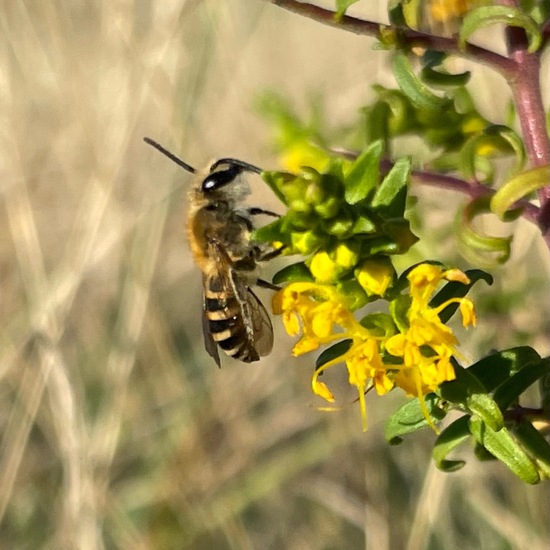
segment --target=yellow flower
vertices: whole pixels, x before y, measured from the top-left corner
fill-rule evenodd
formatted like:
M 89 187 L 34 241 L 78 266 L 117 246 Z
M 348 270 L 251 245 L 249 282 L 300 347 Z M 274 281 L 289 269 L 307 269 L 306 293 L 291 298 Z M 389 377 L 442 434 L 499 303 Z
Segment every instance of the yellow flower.
M 296 282 L 288 285 L 274 295 L 272 305 L 274 314 L 283 314 L 283 323 L 288 334 L 292 336 L 299 334 L 301 327 L 303 335 L 293 349 L 293 354 L 297 356 L 316 349 L 321 345 L 345 337 L 345 330 L 354 327 L 364 330 L 354 318 L 343 297 L 332 286 L 306 282 Z M 339 332 L 335 332 L 335 325 L 340 326 L 343 330 Z
M 451 298 L 434 309 L 428 305 L 440 282 L 445 280 L 469 283 L 468 277 L 458 269 L 446 270 L 430 264 L 420 264 L 409 273 L 411 304 L 407 313 L 408 326 L 399 333 L 387 332 L 383 335 L 371 331 L 356 320 L 345 299 L 334 286 L 309 282 L 292 282 L 273 296 L 273 310 L 275 314 L 282 314 L 285 328 L 290 335 L 302 335 L 292 350 L 295 356 L 315 350 L 320 346 L 339 340 L 351 341 L 347 351 L 325 363 L 315 371 L 312 380 L 312 389 L 315 394 L 330 402 L 335 400 L 327 385 L 317 379 L 325 370 L 344 362 L 348 371 L 349 383 L 357 388 L 363 425 L 366 430 L 366 412 L 365 393 L 372 388 L 381 396 L 398 386 L 409 395 L 418 397 L 425 417 L 430 426 L 438 432 L 431 419 L 423 396 L 434 391 L 443 383 L 455 379 L 455 374 L 451 361 L 452 356 L 457 354 L 458 341 L 452 330 L 441 321 L 438 314 L 451 303 L 458 303 L 464 326 L 475 325 L 475 311 L 473 303 L 468 298 Z M 384 363 L 382 356 L 383 351 L 400 360 L 399 364 L 392 362 Z M 388 274 L 381 271 L 383 279 Z
M 417 396 L 427 421 L 433 429 L 437 431 L 429 416 L 423 396 L 436 390 L 443 382 L 452 380 L 456 377 L 450 361 L 451 357 L 458 354 L 456 347 L 459 343 L 452 330 L 441 321 L 438 314 L 450 304 L 458 302 L 464 326 L 475 325 L 475 311 L 472 300 L 465 298 L 451 298 L 436 308 L 430 308 L 429 303 L 439 283 L 444 279 L 469 284 L 469 278 L 459 269 L 444 270 L 440 267 L 429 264 L 421 264 L 412 270 L 408 276 L 412 301 L 407 315 L 409 323 L 409 329 L 389 338 L 385 344 L 386 351 L 392 355 L 403 359 L 403 364 L 396 366 L 396 372 L 393 378 L 395 385 L 403 389 L 407 394 Z
M 450 19 L 463 17 L 477 0 L 431 0 L 430 5 L 430 11 L 431 15 L 435 21 L 444 22 L 448 21 Z
M 350 384 L 358 389 L 363 425 L 366 430 L 366 414 L 365 393 L 372 384 L 380 395 L 390 390 L 393 384 L 386 374 L 386 369 L 379 354 L 379 342 L 356 320 L 343 297 L 332 286 L 313 283 L 290 283 L 289 285 L 276 293 L 273 299 L 273 310 L 275 314 L 282 314 L 285 328 L 290 335 L 297 335 L 302 329 L 302 336 L 293 349 L 293 355 L 299 355 L 317 349 L 320 345 L 343 339 L 352 339 L 352 345 L 346 353 L 326 363 L 316 371 L 312 379 L 313 392 L 328 401 L 333 402 L 334 398 L 327 386 L 318 380 L 320 374 L 334 365 L 345 362 L 348 370 Z
M 341 356 L 326 363 L 315 372 L 312 381 L 312 385 L 315 393 L 330 402 L 334 401 L 333 395 L 324 384 L 318 381 L 318 376 L 329 368 L 337 364 L 345 362 L 348 371 L 349 383 L 357 388 L 359 398 L 363 429 L 367 430 L 367 418 L 365 397 L 366 391 L 373 386 L 379 395 L 383 395 L 393 388 L 393 383 L 387 375 L 387 370 L 382 361 L 379 350 L 379 343 L 376 339 L 368 337 L 366 332 L 362 334 L 358 332 L 349 334 L 349 336 L 353 336 L 353 342 L 349 350 Z
M 475 327 L 477 321 L 475 309 L 473 302 L 469 299 L 462 299 L 460 302 L 459 308 L 462 316 L 463 322 L 464 327 L 471 325 Z

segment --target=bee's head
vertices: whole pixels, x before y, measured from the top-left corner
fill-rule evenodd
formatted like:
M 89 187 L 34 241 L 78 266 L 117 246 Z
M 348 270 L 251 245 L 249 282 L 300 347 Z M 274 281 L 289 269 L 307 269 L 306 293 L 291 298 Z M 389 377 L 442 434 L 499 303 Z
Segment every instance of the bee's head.
M 234 200 L 240 200 L 247 196 L 250 192 L 249 187 L 244 178 L 240 177 L 244 172 L 252 172 L 260 174 L 262 170 L 252 165 L 239 160 L 229 158 L 225 158 L 217 161 L 211 165 L 209 173 L 204 179 L 201 184 L 200 190 L 204 195 L 209 196 L 215 195 L 219 192 L 226 196 L 229 194 Z
M 259 174 L 263 173 L 261 169 L 255 166 L 239 160 L 230 158 L 222 158 L 213 163 L 210 167 L 208 174 L 195 189 L 199 193 L 206 197 L 214 197 L 219 196 L 236 201 L 244 199 L 250 192 L 249 187 L 244 178 L 240 177 L 243 172 L 253 172 Z M 144 141 L 155 148 L 187 171 L 196 174 L 197 170 L 179 158 L 152 139 L 145 137 Z

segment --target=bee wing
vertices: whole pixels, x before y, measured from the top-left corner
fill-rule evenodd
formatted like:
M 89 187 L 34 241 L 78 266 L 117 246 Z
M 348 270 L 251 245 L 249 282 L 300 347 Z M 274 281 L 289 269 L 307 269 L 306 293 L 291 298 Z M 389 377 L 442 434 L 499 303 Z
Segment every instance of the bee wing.
M 209 256 L 216 259 L 216 269 L 204 277 L 204 288 L 205 296 L 203 322 L 203 328 L 205 339 L 205 346 L 208 352 L 218 363 L 218 345 L 229 355 L 244 362 L 254 362 L 271 351 L 273 343 L 273 331 L 269 315 L 257 297 L 248 286 L 248 281 L 239 275 L 239 272 L 234 269 L 227 253 L 219 242 L 212 241 Z M 215 303 L 215 311 L 225 311 L 225 315 L 220 315 L 215 319 L 207 301 L 210 297 Z M 213 337 L 213 326 L 216 333 Z
M 271 352 L 273 345 L 273 329 L 270 317 L 264 306 L 254 292 L 250 288 L 246 288 L 246 300 L 249 312 L 248 320 L 252 329 L 253 339 L 253 344 L 259 356 L 266 356 Z

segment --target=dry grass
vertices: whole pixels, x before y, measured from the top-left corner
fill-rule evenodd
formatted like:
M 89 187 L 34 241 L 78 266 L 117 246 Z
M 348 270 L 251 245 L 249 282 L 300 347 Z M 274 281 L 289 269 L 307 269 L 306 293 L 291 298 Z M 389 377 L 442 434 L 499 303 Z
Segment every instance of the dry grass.
M 276 163 L 267 147 L 266 129 L 250 108 L 255 94 L 267 88 L 281 90 L 303 106 L 305 90 L 323 90 L 333 116 L 349 120 L 368 95 L 367 83 L 375 71 L 388 83 L 383 54 L 373 54 L 368 40 L 339 34 L 252 0 L 155 2 L 36 2 L 20 0 L 6 3 L 0 11 L 1 189 L 5 215 L 0 219 L 1 310 L 3 314 L 0 353 L 0 547 L 18 549 L 75 549 L 278 548 L 292 549 L 403 548 L 547 548 L 549 519 L 547 488 L 524 488 L 502 469 L 470 462 L 464 471 L 447 477 L 429 466 L 429 437 L 419 437 L 391 450 L 382 442 L 383 413 L 396 405 L 371 404 L 370 431 L 363 435 L 355 407 L 328 416 L 314 409 L 308 386 L 312 365 L 288 358 L 290 343 L 280 333 L 275 356 L 253 367 L 229 362 L 219 372 L 205 354 L 200 341 L 200 278 L 192 265 L 182 232 L 182 204 L 189 178 L 142 142 L 145 134 L 158 139 L 196 165 L 214 156 L 232 155 L 266 167 Z

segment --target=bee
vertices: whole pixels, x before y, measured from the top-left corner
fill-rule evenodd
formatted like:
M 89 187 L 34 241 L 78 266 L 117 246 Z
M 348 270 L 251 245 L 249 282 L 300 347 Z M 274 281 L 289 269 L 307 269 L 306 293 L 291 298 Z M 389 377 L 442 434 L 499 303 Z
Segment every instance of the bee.
M 155 148 L 187 171 L 197 175 L 195 182 L 189 193 L 189 208 L 187 226 L 187 235 L 195 262 L 203 275 L 203 307 L 202 324 L 206 350 L 220 367 L 219 349 L 229 356 L 247 363 L 257 361 L 271 352 L 273 344 L 273 329 L 269 315 L 251 287 L 256 285 L 274 289 L 278 287 L 260 279 L 258 262 L 270 259 L 280 253 L 279 249 L 266 250 L 252 240 L 251 235 L 254 228 L 252 217 L 261 214 L 278 217 L 275 213 L 259 208 L 245 207 L 242 203 L 251 191 L 244 177 L 245 172 L 260 174 L 261 169 L 240 160 L 225 158 L 216 161 L 202 174 L 151 139 L 144 138 L 145 142 Z

